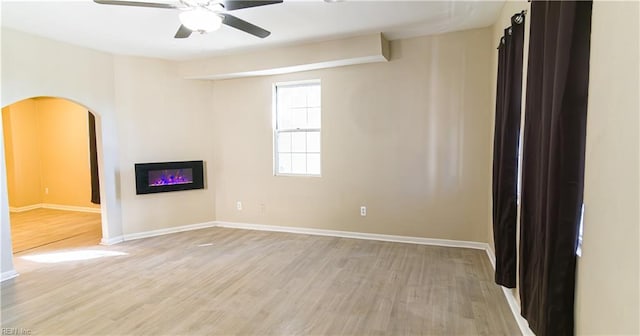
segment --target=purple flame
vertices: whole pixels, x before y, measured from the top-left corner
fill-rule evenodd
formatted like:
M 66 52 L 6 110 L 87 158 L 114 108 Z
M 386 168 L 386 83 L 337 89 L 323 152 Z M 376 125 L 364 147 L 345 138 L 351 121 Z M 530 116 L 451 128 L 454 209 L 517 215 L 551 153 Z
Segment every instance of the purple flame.
M 148 171 L 148 176 L 149 186 L 162 186 L 171 185 L 186 184 L 193 183 L 193 174 L 191 168 L 187 168 L 185 169 L 156 170 Z

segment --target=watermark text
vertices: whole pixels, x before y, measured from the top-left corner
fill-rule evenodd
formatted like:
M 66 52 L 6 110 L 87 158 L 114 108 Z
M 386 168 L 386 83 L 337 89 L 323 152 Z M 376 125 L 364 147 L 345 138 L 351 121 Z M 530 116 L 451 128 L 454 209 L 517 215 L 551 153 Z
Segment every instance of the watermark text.
M 31 329 L 21 328 L 1 328 L 1 335 L 3 336 L 8 335 L 17 336 L 32 335 L 32 333 Z

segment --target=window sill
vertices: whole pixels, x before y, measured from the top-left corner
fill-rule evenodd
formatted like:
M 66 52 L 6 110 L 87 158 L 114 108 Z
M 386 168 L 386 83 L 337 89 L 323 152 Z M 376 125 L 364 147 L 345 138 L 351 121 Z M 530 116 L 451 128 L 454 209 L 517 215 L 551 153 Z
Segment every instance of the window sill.
M 319 178 L 323 176 L 320 174 L 297 174 L 287 173 L 285 174 L 281 173 L 278 173 L 274 174 L 274 177 L 302 177 Z

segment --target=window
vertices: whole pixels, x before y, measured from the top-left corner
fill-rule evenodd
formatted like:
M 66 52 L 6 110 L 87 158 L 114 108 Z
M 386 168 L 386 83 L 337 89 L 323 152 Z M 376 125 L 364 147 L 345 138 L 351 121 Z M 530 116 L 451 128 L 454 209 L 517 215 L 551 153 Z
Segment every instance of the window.
M 321 140 L 321 85 L 319 80 L 303 82 L 275 84 L 274 89 L 274 164 L 276 175 L 295 175 L 320 176 L 321 170 L 320 152 Z
M 582 203 L 581 208 L 579 224 L 578 240 L 576 250 L 576 255 L 579 257 L 583 256 L 582 255 L 583 232 L 584 222 L 584 203 Z

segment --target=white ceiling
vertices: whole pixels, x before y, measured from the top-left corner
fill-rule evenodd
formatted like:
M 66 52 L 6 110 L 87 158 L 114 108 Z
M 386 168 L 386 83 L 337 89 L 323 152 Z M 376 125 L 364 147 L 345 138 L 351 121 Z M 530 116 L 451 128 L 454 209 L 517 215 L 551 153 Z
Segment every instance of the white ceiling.
M 395 39 L 475 28 L 486 27 L 495 21 L 505 1 L 368 1 L 346 0 L 337 2 L 286 0 L 280 4 L 236 10 L 232 14 L 272 32 L 271 36 L 261 39 L 226 26 L 217 31 L 204 35 L 195 33 L 189 39 L 173 39 L 179 25 L 178 10 L 101 5 L 95 4 L 91 0 L 77 1 L 15 1 L 1 0 L 2 26 L 20 31 L 111 53 L 152 57 L 176 60 L 188 60 L 273 46 L 332 39 L 382 31 L 388 39 Z M 145 0 L 149 2 L 178 3 L 170 0 Z

